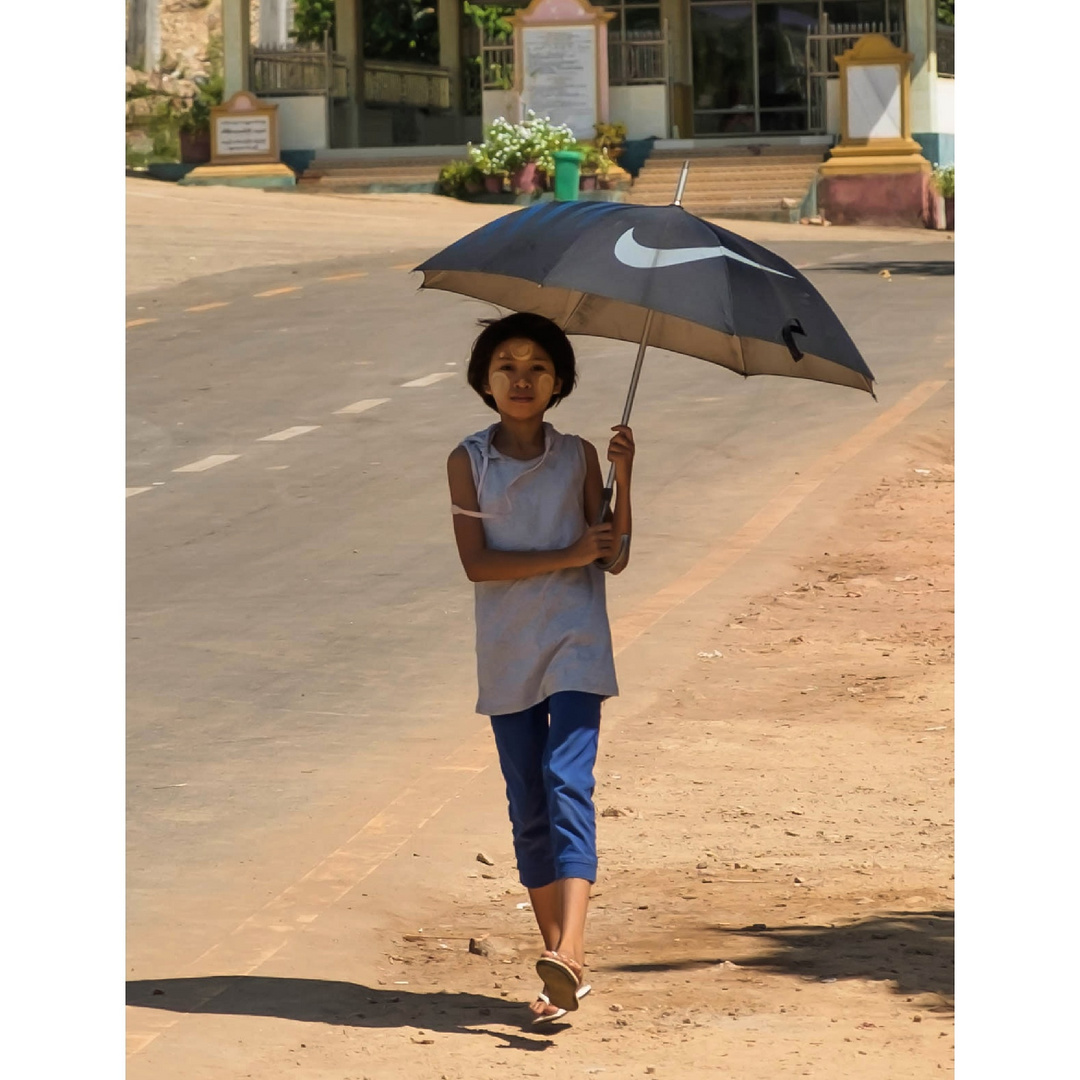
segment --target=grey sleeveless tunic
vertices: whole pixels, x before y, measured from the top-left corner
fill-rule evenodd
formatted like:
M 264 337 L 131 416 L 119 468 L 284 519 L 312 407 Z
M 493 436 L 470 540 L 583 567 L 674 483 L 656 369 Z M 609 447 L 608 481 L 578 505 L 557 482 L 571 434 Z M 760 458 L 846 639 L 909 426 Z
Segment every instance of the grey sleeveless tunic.
M 514 580 L 475 583 L 475 618 L 479 697 L 475 711 L 490 716 L 524 711 L 559 691 L 581 691 L 608 697 L 618 695 L 605 595 L 605 572 L 592 564 Z M 571 546 L 587 527 L 584 508 L 585 454 L 580 437 L 561 434 L 544 422 L 545 449 L 541 457 L 525 462 L 505 456 L 491 445 L 497 424 L 462 441 L 469 454 L 488 548 L 502 550 L 555 550 Z

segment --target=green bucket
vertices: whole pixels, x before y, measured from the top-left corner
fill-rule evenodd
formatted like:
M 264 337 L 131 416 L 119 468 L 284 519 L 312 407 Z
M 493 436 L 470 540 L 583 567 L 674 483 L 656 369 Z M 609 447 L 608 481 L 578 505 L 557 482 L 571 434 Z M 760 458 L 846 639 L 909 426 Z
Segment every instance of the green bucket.
M 555 169 L 554 184 L 554 196 L 556 201 L 577 201 L 580 183 L 580 169 L 584 156 L 581 152 L 566 150 L 554 152 Z

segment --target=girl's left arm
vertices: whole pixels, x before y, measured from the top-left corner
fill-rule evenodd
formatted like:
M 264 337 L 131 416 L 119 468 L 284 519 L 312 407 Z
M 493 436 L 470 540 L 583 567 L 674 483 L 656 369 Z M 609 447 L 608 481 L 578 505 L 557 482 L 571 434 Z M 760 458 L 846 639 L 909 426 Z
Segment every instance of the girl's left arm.
M 615 465 L 614 508 L 607 513 L 606 520 L 611 522 L 618 552 L 622 535 L 627 537 L 628 545 L 622 558 L 607 570 L 615 575 L 625 569 L 629 561 L 629 540 L 632 534 L 632 521 L 630 491 L 633 459 L 635 450 L 632 431 L 628 426 L 619 425 L 611 429 L 616 433 L 610 441 L 608 449 L 608 460 Z M 597 523 L 603 496 L 603 478 L 597 452 L 594 445 L 583 439 L 586 459 L 585 511 L 588 524 Z

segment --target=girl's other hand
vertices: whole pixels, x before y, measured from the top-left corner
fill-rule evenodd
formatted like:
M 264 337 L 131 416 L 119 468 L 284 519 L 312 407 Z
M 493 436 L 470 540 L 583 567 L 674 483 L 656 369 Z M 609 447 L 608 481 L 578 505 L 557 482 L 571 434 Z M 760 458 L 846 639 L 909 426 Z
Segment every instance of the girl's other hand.
M 588 528 L 569 550 L 572 561 L 571 565 L 575 567 L 586 566 L 600 559 L 608 560 L 614 552 L 615 543 L 612 524 L 607 522 Z
M 635 447 L 631 428 L 624 425 L 617 425 L 611 429 L 616 433 L 612 438 L 609 444 L 607 458 L 615 467 L 615 479 L 618 484 L 625 487 L 629 482 L 631 474 Z

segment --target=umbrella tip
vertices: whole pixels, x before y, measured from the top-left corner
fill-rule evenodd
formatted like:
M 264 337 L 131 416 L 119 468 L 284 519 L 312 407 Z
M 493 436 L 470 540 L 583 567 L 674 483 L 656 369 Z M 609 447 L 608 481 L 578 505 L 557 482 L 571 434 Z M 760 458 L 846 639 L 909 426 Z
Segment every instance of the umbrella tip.
M 690 160 L 684 160 L 680 176 L 677 185 L 673 205 L 681 207 L 683 194 L 687 180 L 690 164 Z

